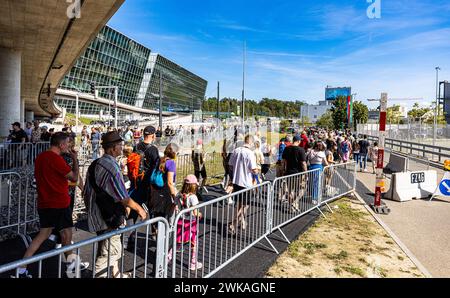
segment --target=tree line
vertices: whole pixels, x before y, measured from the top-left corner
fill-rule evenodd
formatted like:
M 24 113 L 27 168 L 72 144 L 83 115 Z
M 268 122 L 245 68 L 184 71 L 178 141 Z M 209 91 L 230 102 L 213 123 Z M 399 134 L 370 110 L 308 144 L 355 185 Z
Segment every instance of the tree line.
M 245 116 L 264 116 L 269 117 L 292 118 L 300 118 L 300 107 L 306 103 L 299 101 L 284 101 L 276 99 L 263 98 L 262 100 L 258 102 L 254 100 L 245 99 Z M 234 98 L 222 98 L 219 103 L 220 112 L 231 113 L 237 116 L 241 114 L 241 107 L 242 101 Z M 217 98 L 212 97 L 203 101 L 202 108 L 204 112 L 217 112 Z

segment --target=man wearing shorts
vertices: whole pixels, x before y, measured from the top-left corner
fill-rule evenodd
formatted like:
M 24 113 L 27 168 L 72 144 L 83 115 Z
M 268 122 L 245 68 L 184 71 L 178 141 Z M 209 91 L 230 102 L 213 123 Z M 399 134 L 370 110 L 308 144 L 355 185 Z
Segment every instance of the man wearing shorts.
M 58 132 L 52 136 L 49 150 L 42 153 L 36 158 L 35 165 L 35 173 L 38 196 L 38 210 L 40 225 L 40 230 L 37 236 L 33 240 L 24 255 L 24 258 L 31 257 L 51 234 L 53 229 L 59 232 L 61 236 L 62 246 L 66 246 L 71 244 L 73 223 L 72 218 L 72 213 L 70 207 L 70 201 L 68 181 L 77 182 L 79 174 L 79 170 L 76 151 L 69 151 L 69 138 L 67 134 L 63 132 Z M 74 162 L 73 169 L 65 162 L 61 154 L 66 152 L 72 155 Z M 31 278 L 25 266 L 19 269 L 19 278 Z M 73 253 L 69 251 L 65 253 L 67 259 Z M 84 263 L 81 266 L 85 268 L 89 265 Z

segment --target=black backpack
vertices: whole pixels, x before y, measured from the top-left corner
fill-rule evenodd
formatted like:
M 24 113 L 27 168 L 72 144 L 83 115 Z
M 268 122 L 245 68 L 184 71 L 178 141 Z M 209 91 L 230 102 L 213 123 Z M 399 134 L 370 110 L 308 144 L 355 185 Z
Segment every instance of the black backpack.
M 97 185 L 95 179 L 95 169 L 97 164 L 100 159 L 96 159 L 88 168 L 89 178 L 89 182 L 96 194 L 96 203 L 100 211 L 102 217 L 108 227 L 112 229 L 116 229 L 123 225 L 125 221 L 126 217 L 126 211 L 124 206 L 119 202 L 115 202 L 114 198 L 112 197 L 106 192 Z

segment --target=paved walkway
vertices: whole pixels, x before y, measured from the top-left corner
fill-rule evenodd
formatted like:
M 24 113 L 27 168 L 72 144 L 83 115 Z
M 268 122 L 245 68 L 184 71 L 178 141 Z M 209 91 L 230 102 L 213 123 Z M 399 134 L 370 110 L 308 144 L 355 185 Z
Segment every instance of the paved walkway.
M 398 202 L 390 200 L 383 200 L 391 210 L 390 214 L 386 215 L 378 215 L 376 216 L 389 227 L 433 277 L 450 277 L 450 200 L 434 199 L 431 202 L 427 199 L 404 202 Z M 358 173 L 357 178 L 357 193 L 369 204 L 373 203 L 375 184 L 375 175 L 370 173 Z M 427 167 L 418 163 L 413 163 L 411 166 L 414 170 L 427 169 Z M 438 169 L 430 168 L 438 171 L 438 179 L 441 179 L 444 172 Z M 387 175 L 389 179 L 386 179 L 388 190 L 390 186 L 390 175 Z M 389 154 L 387 154 L 386 160 L 389 160 Z

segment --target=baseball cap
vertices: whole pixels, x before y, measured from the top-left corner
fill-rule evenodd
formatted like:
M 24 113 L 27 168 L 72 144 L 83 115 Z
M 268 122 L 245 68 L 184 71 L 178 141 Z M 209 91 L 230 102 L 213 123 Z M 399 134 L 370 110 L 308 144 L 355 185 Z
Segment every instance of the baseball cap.
M 195 175 L 190 174 L 189 176 L 188 174 L 184 180 L 185 183 L 191 184 L 195 184 L 199 185 L 198 181 Z
M 21 127 L 20 126 L 22 125 L 18 122 L 15 122 L 10 125 Z
M 293 142 L 296 142 L 301 141 L 301 138 L 298 134 L 293 137 Z
M 144 135 L 150 135 L 155 134 L 156 130 L 155 127 L 151 126 L 146 126 L 148 127 L 145 127 L 143 131 Z

